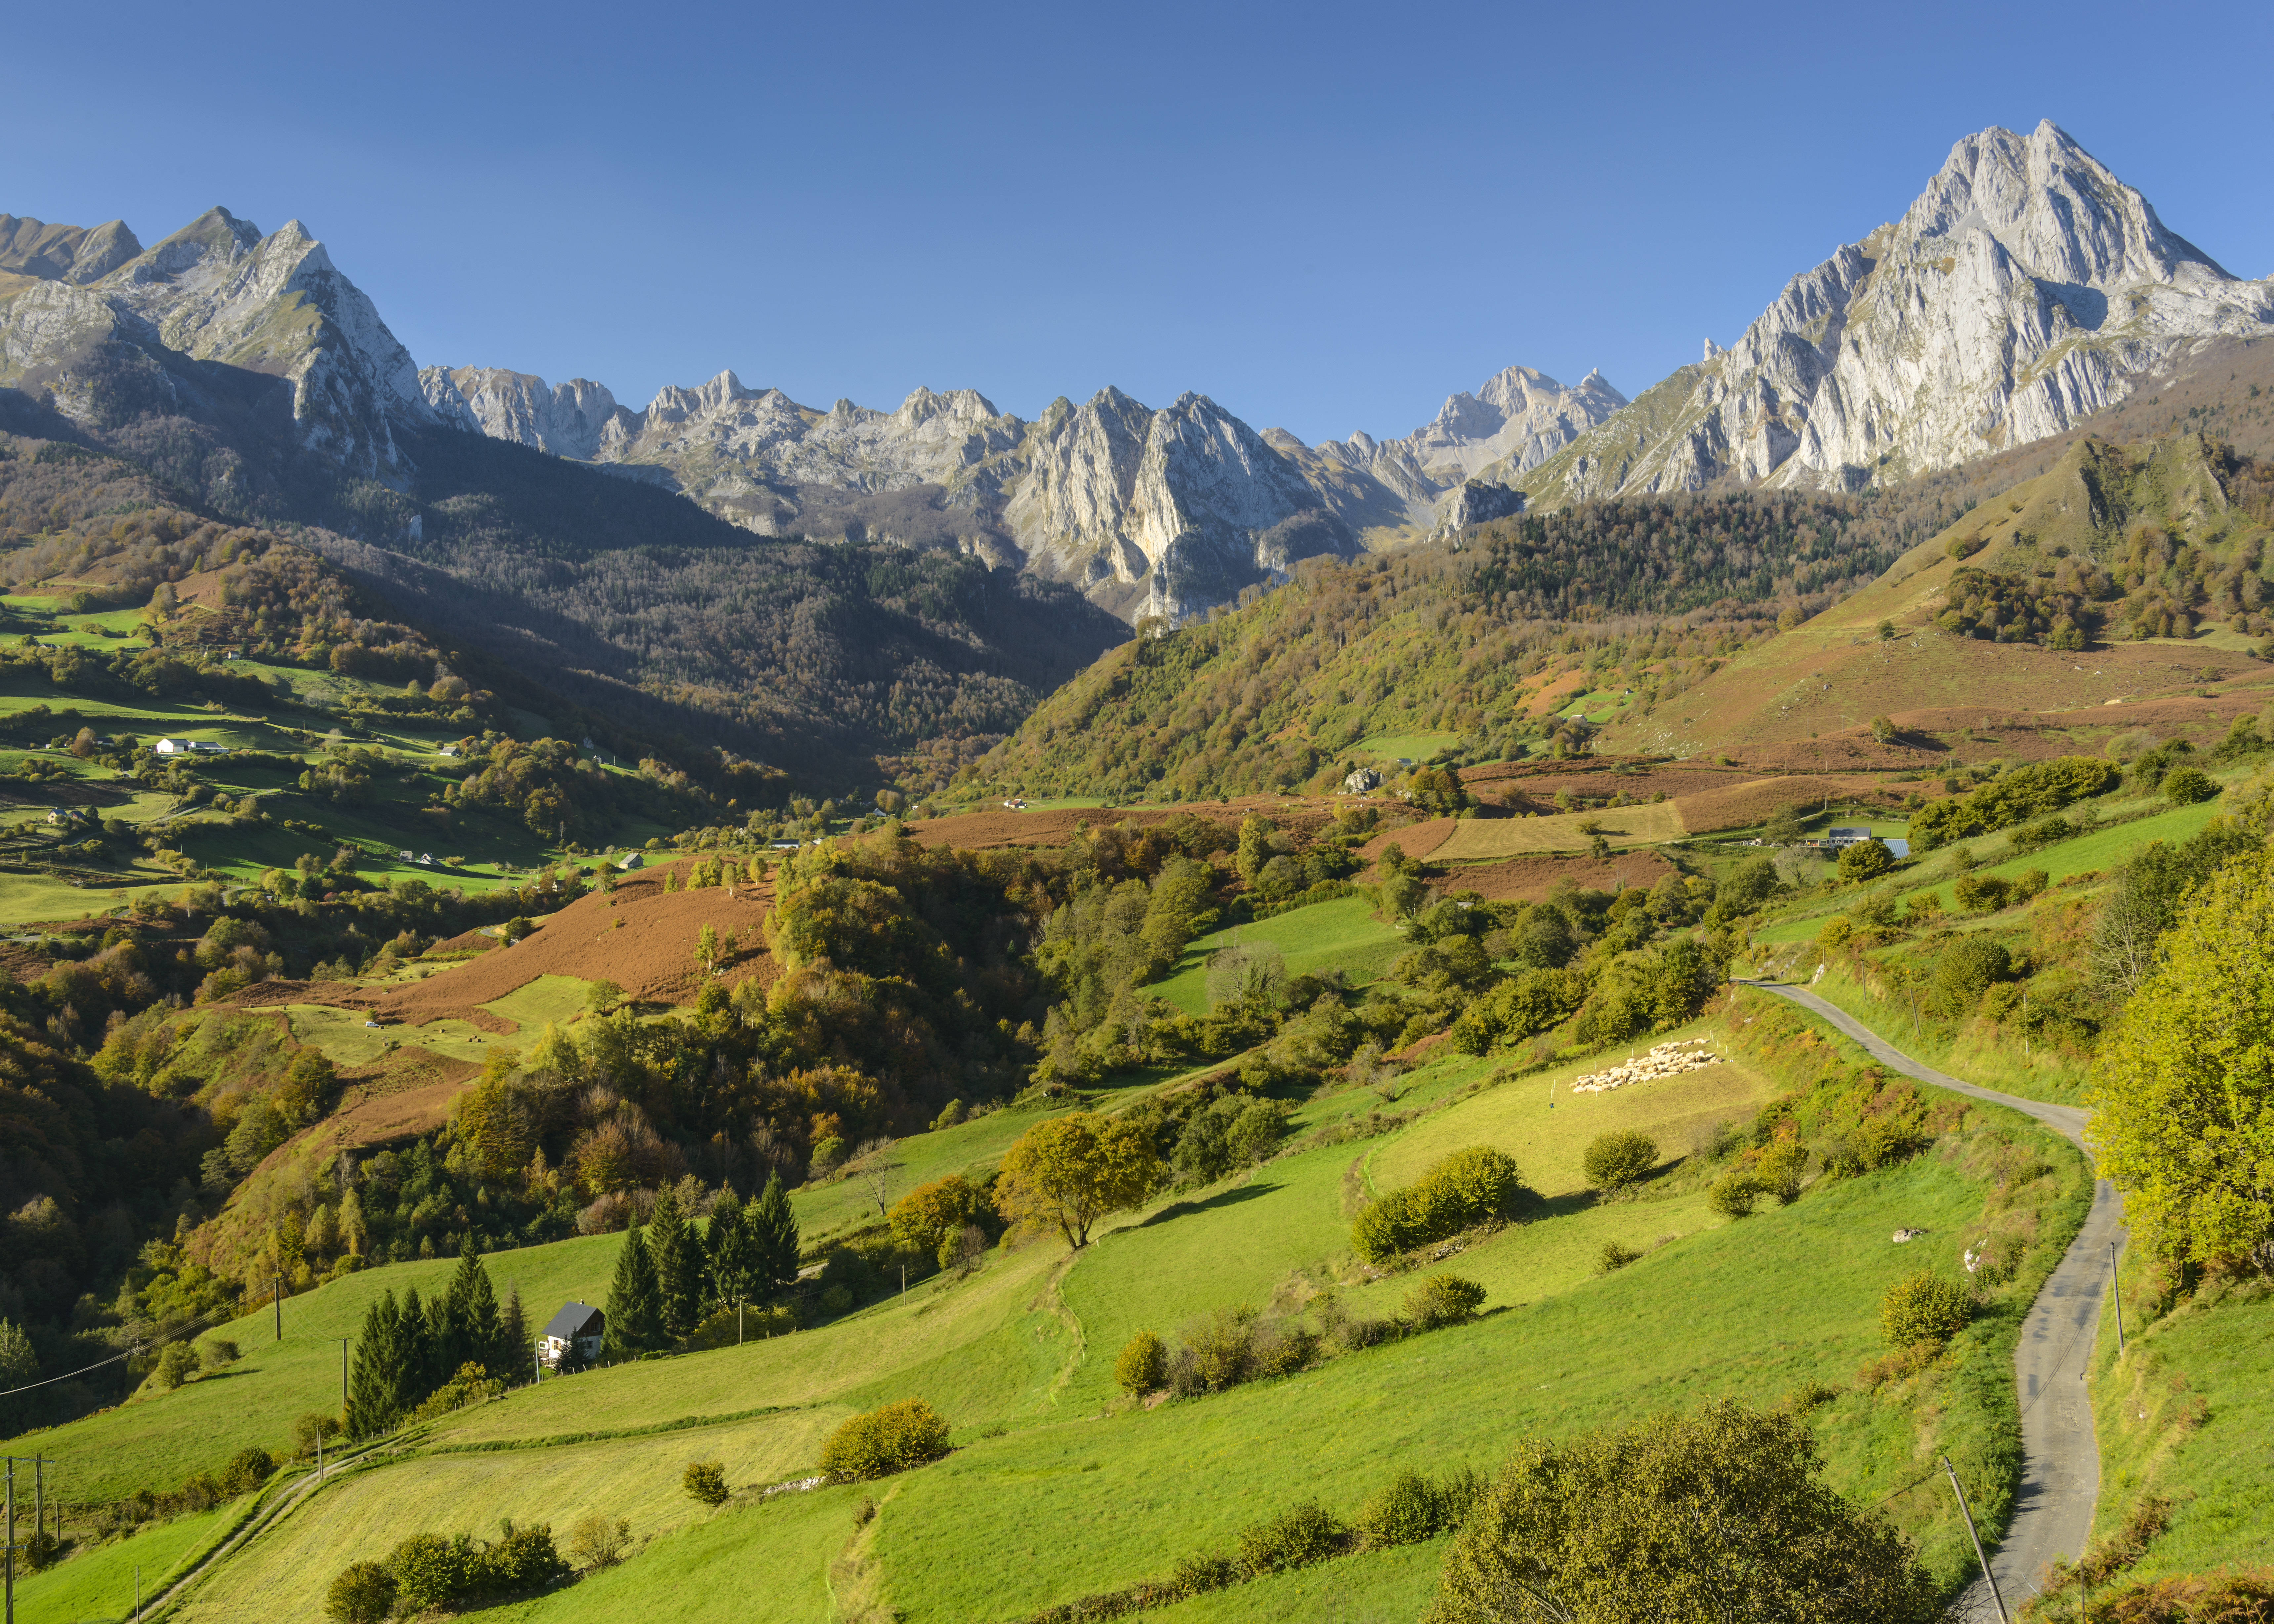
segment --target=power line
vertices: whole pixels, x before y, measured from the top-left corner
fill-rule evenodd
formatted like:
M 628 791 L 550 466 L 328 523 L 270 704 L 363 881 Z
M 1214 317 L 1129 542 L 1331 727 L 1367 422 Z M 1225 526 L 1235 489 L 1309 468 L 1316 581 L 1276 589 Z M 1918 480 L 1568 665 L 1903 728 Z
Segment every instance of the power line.
M 134 1346 L 76 1371 L 0 1392 L 1 1399 L 75 1378 L 138 1356 L 166 1343 L 197 1335 L 245 1316 L 227 1308 L 213 1311 L 158 1336 L 150 1342 Z

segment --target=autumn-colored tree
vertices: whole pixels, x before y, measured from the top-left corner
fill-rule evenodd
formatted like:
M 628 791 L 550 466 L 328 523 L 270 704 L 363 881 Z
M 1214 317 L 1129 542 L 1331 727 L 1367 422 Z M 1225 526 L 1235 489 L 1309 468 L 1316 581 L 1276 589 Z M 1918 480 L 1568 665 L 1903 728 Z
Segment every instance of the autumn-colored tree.
M 2125 1006 L 2119 1024 L 2101 1049 L 2087 1094 L 2100 1171 L 2125 1190 L 2127 1217 L 2173 1262 L 2274 1264 L 2274 853 L 2247 853 L 2212 874 L 2164 940 L 2161 961 Z
M 1074 1250 L 1086 1244 L 1094 1224 L 1107 1213 L 1135 1207 L 1151 1192 L 1163 1170 L 1148 1135 L 1137 1124 L 1084 1111 L 1037 1123 L 1006 1152 L 996 1194 L 997 1209 L 1013 1224 L 1056 1229 Z
M 937 1254 L 949 1243 L 959 1239 L 965 1226 L 975 1222 L 984 1207 L 982 1194 L 960 1175 L 953 1175 L 916 1186 L 892 1206 L 889 1219 L 894 1235 L 904 1244 Z

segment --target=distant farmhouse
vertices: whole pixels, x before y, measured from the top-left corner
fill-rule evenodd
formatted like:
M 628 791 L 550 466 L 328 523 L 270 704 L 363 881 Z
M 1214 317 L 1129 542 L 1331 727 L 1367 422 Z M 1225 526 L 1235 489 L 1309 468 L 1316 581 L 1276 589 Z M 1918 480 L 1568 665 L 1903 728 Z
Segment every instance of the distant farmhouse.
M 227 754 L 229 747 L 211 741 L 166 738 L 160 738 L 154 747 L 154 753 L 162 755 L 185 754 Z
M 605 1331 L 606 1317 L 600 1309 L 578 1301 L 563 1305 L 546 1326 L 537 1342 L 538 1359 L 547 1368 L 557 1371 L 566 1357 L 581 1364 L 599 1358 Z

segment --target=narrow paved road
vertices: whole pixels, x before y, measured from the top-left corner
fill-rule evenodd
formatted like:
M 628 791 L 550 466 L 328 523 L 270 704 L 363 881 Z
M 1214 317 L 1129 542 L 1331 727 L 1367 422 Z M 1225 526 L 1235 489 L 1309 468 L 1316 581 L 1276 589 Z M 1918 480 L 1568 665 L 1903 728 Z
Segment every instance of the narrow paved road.
M 2015 1359 L 2022 1430 L 2023 1470 L 2014 1516 L 1991 1561 L 2009 1610 L 2037 1591 L 2038 1575 L 2055 1554 L 2075 1560 L 2087 1544 L 2098 1488 L 2098 1459 L 2086 1375 L 2097 1336 L 2112 1247 L 2123 1234 L 2121 1197 L 2109 1180 L 2100 1179 L 2085 1223 L 2025 1318 Z M 1911 1059 L 1841 1009 L 1802 988 L 1760 981 L 1742 983 L 1781 996 L 1821 1017 L 1889 1068 L 1919 1080 L 2025 1113 L 2082 1147 L 2087 1113 L 2079 1108 L 2027 1100 L 1960 1081 Z M 1968 1617 L 1995 1617 L 1984 1587 L 1977 1581 L 1961 1605 Z

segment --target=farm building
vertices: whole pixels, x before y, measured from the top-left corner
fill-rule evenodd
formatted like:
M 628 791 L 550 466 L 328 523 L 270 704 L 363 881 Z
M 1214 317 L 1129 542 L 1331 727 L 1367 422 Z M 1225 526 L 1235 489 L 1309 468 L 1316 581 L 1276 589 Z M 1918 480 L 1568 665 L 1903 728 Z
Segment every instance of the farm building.
M 537 1342 L 538 1358 L 548 1368 L 558 1370 L 563 1359 L 573 1354 L 578 1363 L 598 1358 L 606 1328 L 606 1316 L 600 1309 L 578 1301 L 563 1305 L 546 1326 Z
M 628 853 L 617 866 L 621 871 L 637 870 L 644 867 L 644 856 L 639 852 Z
M 227 754 L 228 747 L 210 741 L 169 738 L 160 738 L 154 747 L 154 753 L 165 755 L 199 753 L 207 754 Z

